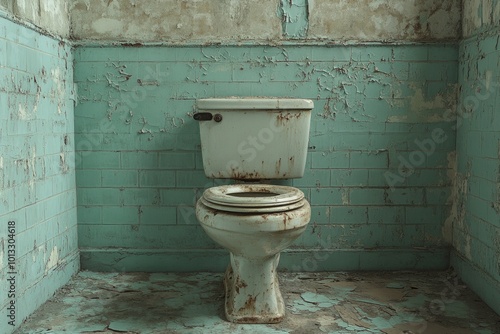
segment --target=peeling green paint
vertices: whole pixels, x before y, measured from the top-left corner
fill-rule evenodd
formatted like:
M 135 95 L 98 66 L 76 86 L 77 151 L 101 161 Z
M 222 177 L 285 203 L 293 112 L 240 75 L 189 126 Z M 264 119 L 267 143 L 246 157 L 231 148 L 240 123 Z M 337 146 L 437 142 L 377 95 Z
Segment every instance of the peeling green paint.
M 464 36 L 469 37 L 461 43 L 459 53 L 459 79 L 460 91 L 457 116 L 456 178 L 453 204 L 455 216 L 452 226 L 454 251 L 452 257 L 452 263 L 463 278 L 493 309 L 500 313 L 500 244 L 494 240 L 499 231 L 498 218 L 498 206 L 500 195 L 499 145 L 500 135 L 500 117 L 498 105 L 500 94 L 500 69 L 498 61 L 500 56 L 498 31 L 500 24 L 498 20 L 500 16 L 500 1 L 496 0 L 485 1 L 471 0 L 464 2 Z
M 20 1 L 0 0 L 0 12 L 6 12 L 15 16 L 8 18 L 13 19 L 19 23 L 35 29 L 46 34 L 53 34 L 65 38 L 69 37 L 70 27 L 69 6 L 66 0 L 49 0 L 30 2 Z
M 3 319 L 0 323 L 0 333 L 10 333 L 38 307 L 71 278 L 79 270 L 79 256 L 77 234 L 76 190 L 74 164 L 74 112 L 73 79 L 71 47 L 65 41 L 47 36 L 38 30 L 7 15 L 0 8 L 0 238 L 0 284 L 2 292 L 0 299 L 0 313 Z M 18 2 L 13 5 L 29 7 L 27 2 Z M 52 6 L 56 1 L 47 1 L 45 5 Z M 41 15 L 46 15 L 44 7 Z M 19 12 L 22 17 L 26 12 Z
M 303 38 L 307 36 L 308 27 L 309 23 L 309 7 L 308 0 L 281 0 L 280 4 L 278 8 L 278 15 L 282 21 L 282 32 L 284 37 L 294 39 L 299 38 Z

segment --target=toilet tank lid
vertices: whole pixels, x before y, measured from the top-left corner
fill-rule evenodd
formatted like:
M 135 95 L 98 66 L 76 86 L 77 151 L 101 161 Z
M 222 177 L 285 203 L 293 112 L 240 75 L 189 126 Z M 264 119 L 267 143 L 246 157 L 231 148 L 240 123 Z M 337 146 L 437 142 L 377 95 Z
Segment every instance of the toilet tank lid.
M 268 98 L 248 97 L 244 98 L 238 97 L 229 97 L 227 98 L 215 98 L 199 99 L 196 101 L 197 109 L 206 110 L 216 109 L 217 110 L 236 110 L 234 109 L 255 110 L 263 109 L 267 110 L 271 109 L 290 110 L 309 110 L 313 109 L 314 105 L 313 101 L 308 99 L 284 98 Z

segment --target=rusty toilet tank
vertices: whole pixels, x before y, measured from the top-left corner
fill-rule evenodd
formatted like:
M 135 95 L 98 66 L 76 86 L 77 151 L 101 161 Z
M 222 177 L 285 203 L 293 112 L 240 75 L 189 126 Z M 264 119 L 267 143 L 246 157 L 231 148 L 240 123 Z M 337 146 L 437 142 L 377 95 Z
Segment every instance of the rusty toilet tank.
M 314 105 L 313 101 L 305 99 L 281 98 L 219 98 L 197 99 L 196 104 L 197 112 L 193 117 L 200 121 L 200 135 L 204 170 L 207 177 L 215 178 L 247 180 L 299 178 L 303 176 L 306 162 L 310 125 L 311 111 Z

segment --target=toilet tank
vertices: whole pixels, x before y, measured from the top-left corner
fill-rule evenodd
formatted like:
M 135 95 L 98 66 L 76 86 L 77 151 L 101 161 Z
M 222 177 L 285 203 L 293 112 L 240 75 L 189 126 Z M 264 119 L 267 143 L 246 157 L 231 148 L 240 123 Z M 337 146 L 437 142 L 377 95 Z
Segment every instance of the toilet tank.
M 308 146 L 311 112 L 313 105 L 312 100 L 300 99 L 274 98 L 212 98 L 196 100 L 197 113 L 193 117 L 199 121 L 203 164 L 206 176 L 210 178 L 224 178 L 246 180 L 299 178 L 303 176 L 305 167 Z

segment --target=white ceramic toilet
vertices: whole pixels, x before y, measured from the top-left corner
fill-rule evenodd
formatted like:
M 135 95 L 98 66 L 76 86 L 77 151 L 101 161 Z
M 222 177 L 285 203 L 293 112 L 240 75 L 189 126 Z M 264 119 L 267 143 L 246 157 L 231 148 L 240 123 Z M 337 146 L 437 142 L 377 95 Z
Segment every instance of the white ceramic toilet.
M 312 105 L 312 101 L 303 99 L 239 98 L 197 99 L 197 112 L 193 117 L 199 121 L 203 162 L 205 173 L 210 178 L 234 179 L 242 182 L 206 189 L 196 205 L 196 215 L 202 227 L 211 238 L 230 252 L 230 263 L 224 277 L 225 293 L 225 313 L 229 321 L 239 323 L 276 323 L 283 319 L 285 312 L 284 302 L 279 289 L 277 270 L 280 253 L 304 232 L 310 219 L 310 206 L 299 189 L 291 187 L 256 183 L 269 179 L 285 179 L 302 177 L 305 169 Z

